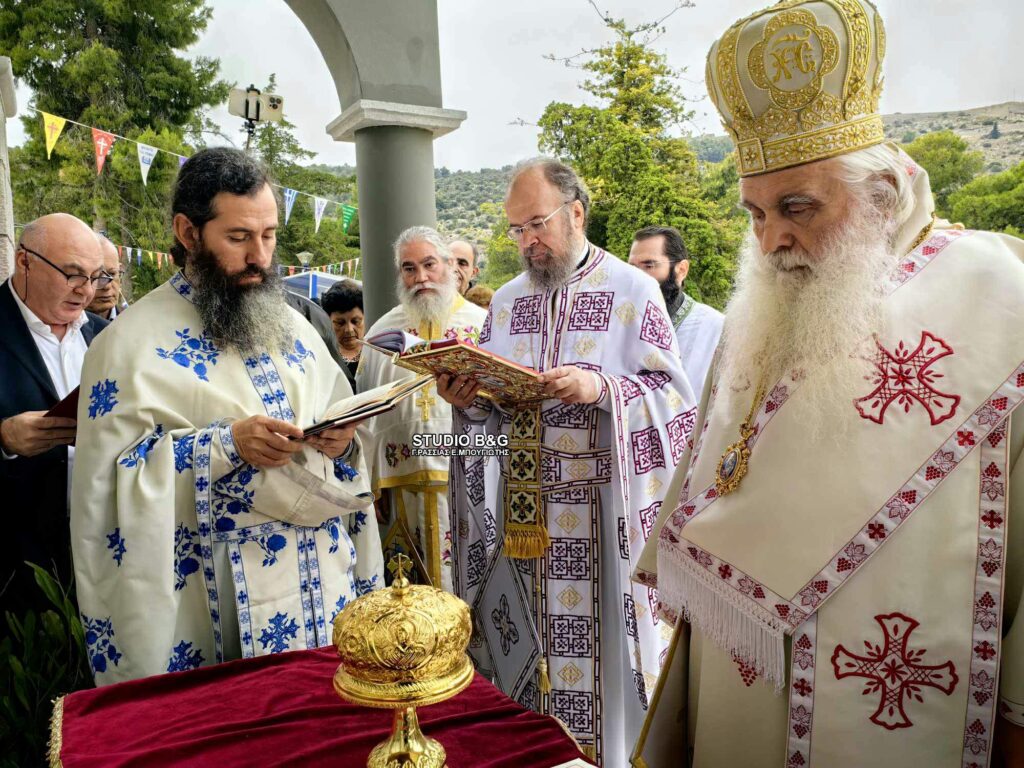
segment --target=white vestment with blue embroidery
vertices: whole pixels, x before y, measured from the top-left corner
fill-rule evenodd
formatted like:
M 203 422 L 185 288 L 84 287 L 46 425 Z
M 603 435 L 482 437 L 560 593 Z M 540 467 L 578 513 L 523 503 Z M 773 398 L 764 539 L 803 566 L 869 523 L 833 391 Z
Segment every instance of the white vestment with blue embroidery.
M 369 481 L 358 444 L 347 458 L 334 461 L 308 446 L 285 468 L 257 468 L 243 462 L 234 447 L 230 424 L 261 413 L 306 427 L 319 420 L 332 404 L 351 395 L 350 385 L 311 325 L 282 302 L 294 325 L 288 347 L 244 358 L 236 350 L 218 347 L 206 333 L 191 300 L 192 288 L 180 273 L 145 297 L 96 340 L 83 368 L 71 510 L 71 523 L 78 596 L 90 659 L 98 685 L 206 665 L 229 659 L 327 645 L 333 618 L 348 601 L 379 586 L 382 568 L 379 534 L 373 522 Z

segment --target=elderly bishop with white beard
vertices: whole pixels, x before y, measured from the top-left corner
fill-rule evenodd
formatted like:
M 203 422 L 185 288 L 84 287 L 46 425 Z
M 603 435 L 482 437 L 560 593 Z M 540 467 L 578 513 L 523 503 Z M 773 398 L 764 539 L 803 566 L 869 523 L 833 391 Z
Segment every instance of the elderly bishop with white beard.
M 233 659 L 329 644 L 333 618 L 347 602 L 380 584 L 382 564 L 377 526 L 359 524 L 373 500 L 354 426 L 334 429 L 303 442 L 303 428 L 321 419 L 332 404 L 352 395 L 347 379 L 312 326 L 286 304 L 274 260 L 278 207 L 264 169 L 241 151 L 213 148 L 196 153 L 180 170 L 173 198 L 175 261 L 183 270 L 139 301 L 89 349 L 83 369 L 70 524 L 78 595 L 90 660 L 99 685 Z
M 452 407 L 437 395 L 433 382 L 415 396 L 402 401 L 395 409 L 367 421 L 366 431 L 373 489 L 389 525 L 384 544 L 389 553 L 416 547 L 428 581 L 435 586 L 452 592 L 452 541 L 448 500 L 449 460 L 447 456 L 418 454 L 414 439 L 416 435 L 450 435 L 452 428 Z M 392 329 L 405 331 L 425 340 L 457 339 L 476 344 L 487 311 L 465 300 L 458 292 L 457 274 L 451 250 L 439 234 L 427 226 L 414 226 L 401 233 L 394 244 L 395 264 L 400 276 L 397 287 L 400 303 L 376 322 L 366 336 Z M 367 350 L 361 357 L 356 379 L 360 391 L 416 376 L 409 370 L 395 365 L 385 355 Z
M 1024 765 L 1024 526 L 1007 524 L 1024 513 L 1024 493 L 1010 481 L 1022 471 L 1024 375 L 1024 242 L 1004 235 L 967 231 L 936 218 L 927 173 L 885 138 L 878 107 L 884 39 L 882 19 L 868 1 L 782 3 L 738 22 L 714 45 L 708 58 L 708 88 L 737 147 L 741 202 L 751 215 L 752 232 L 727 312 L 722 347 L 701 403 L 696 443 L 681 462 L 635 577 L 659 591 L 662 616 L 678 624 L 656 699 L 634 757 L 635 765 L 717 767 L 988 766 L 1002 749 L 1007 765 Z

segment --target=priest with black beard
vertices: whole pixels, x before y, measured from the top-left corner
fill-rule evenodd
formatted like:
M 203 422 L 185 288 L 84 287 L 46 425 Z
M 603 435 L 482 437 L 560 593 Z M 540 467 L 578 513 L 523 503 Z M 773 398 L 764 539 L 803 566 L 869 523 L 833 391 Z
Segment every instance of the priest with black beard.
M 199 151 L 181 168 L 173 198 L 174 258 L 182 271 L 135 304 L 107 341 L 91 349 L 83 368 L 75 471 L 72 484 L 71 523 L 79 602 L 91 663 L 98 685 L 234 659 L 328 644 L 333 617 L 351 600 L 380 585 L 382 562 L 377 526 L 367 523 L 372 494 L 355 428 L 332 429 L 304 441 L 302 428 L 321 420 L 332 405 L 352 395 L 348 381 L 312 325 L 286 304 L 274 257 L 279 207 L 263 167 L 243 153 L 229 148 Z
M 679 231 L 672 227 L 648 226 L 636 232 L 630 251 L 629 263 L 656 279 L 659 283 L 678 342 L 681 360 L 688 379 L 696 394 L 701 392 L 723 329 L 724 315 L 710 306 L 700 303 L 685 292 L 685 282 L 690 266 L 690 258 Z

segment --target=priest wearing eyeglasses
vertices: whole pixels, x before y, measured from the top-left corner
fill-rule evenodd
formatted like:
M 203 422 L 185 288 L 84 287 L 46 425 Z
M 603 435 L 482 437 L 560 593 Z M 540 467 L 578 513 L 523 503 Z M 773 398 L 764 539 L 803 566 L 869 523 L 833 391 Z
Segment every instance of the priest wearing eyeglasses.
M 439 380 L 438 393 L 457 407 L 456 431 L 508 436 L 509 458 L 501 457 L 501 480 L 489 478 L 480 458 L 453 459 L 457 592 L 477 602 L 477 619 L 485 645 L 472 648 L 479 663 L 493 670 L 503 688 L 526 705 L 560 718 L 588 753 L 608 768 L 623 766 L 640 726 L 667 641 L 653 611 L 653 592 L 628 580 L 695 419 L 695 398 L 680 361 L 677 342 L 657 281 L 586 240 L 589 195 L 573 169 L 553 160 L 541 159 L 522 164 L 513 175 L 505 203 L 512 238 L 517 244 L 525 271 L 496 292 L 480 337 L 480 347 L 542 372 L 549 398 L 537 406 L 496 407 L 476 395 L 479 386 L 466 376 Z
M 25 560 L 56 572 L 65 585 L 71 574 L 68 510 L 69 478 L 74 456 L 75 419 L 44 416 L 46 411 L 77 387 L 87 346 L 108 322 L 85 311 L 98 289 L 109 284 L 112 277 L 104 271 L 100 245 L 95 234 L 84 222 L 68 214 L 54 212 L 27 224 L 15 252 L 15 272 L 0 288 L 0 449 L 0 495 L 9 514 L 4 515 L 5 545 L 0 550 L 0 609 L 18 613 L 25 609 L 48 607 Z

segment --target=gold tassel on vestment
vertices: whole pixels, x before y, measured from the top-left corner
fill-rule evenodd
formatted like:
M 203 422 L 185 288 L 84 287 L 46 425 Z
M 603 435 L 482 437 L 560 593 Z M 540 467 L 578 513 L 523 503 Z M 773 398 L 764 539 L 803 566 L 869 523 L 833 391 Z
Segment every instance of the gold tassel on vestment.
M 550 545 L 550 537 L 545 525 L 534 525 L 532 526 L 516 526 L 510 529 L 506 529 L 504 553 L 507 557 L 521 559 L 541 558 Z
M 539 679 L 538 684 L 539 689 L 542 694 L 547 694 L 551 692 L 552 688 L 548 672 L 548 665 L 546 659 L 542 657 L 538 664 Z

